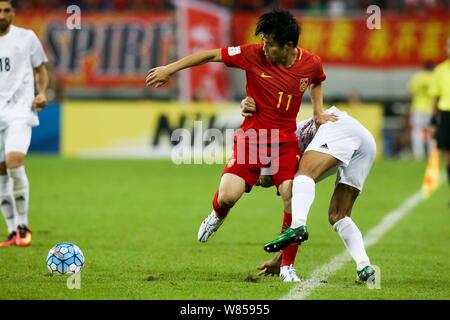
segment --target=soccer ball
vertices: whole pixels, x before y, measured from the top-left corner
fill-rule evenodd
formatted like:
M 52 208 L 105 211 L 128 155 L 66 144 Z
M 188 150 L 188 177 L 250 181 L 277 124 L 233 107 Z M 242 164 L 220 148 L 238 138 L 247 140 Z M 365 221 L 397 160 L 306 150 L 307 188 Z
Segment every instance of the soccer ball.
M 49 252 L 46 259 L 47 267 L 50 273 L 63 275 L 66 274 L 72 274 L 80 272 L 82 269 L 85 261 L 84 256 L 82 252 L 79 247 L 71 243 L 63 242 L 55 245 Z

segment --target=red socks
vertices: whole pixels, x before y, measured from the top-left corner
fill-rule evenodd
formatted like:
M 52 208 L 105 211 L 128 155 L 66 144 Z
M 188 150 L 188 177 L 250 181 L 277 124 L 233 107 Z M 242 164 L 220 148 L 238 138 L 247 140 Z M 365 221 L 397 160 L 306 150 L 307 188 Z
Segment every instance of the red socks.
M 213 201 L 213 207 L 217 217 L 220 219 L 224 219 L 227 215 L 229 211 L 229 209 L 223 209 L 219 206 L 218 201 L 218 190 L 215 194 Z
M 300 244 L 292 244 L 285 248 L 282 252 L 282 257 L 281 266 L 285 266 L 289 265 L 294 264 L 299 245 Z M 291 225 L 292 219 L 292 214 L 285 212 L 284 213 L 284 217 L 282 226 L 282 230 L 283 230 Z
M 292 219 L 292 214 L 288 213 L 284 211 L 284 216 L 282 226 L 282 231 L 283 231 L 288 227 L 291 225 Z
M 294 264 L 299 245 L 300 244 L 292 244 L 285 248 L 282 252 L 282 257 L 281 266 L 284 266 Z M 224 219 L 227 215 L 230 209 L 224 209 L 219 206 L 218 199 L 218 190 L 215 194 L 213 201 L 213 207 L 217 217 L 220 219 Z M 290 213 L 284 212 L 284 216 L 283 220 L 282 229 L 283 230 L 291 225 L 292 220 L 292 216 Z

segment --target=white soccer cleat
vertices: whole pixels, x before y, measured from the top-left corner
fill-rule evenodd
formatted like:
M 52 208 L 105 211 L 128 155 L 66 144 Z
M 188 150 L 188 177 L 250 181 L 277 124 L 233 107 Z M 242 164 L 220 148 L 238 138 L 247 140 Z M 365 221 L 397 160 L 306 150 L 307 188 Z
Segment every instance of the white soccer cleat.
M 201 224 L 198 233 L 198 240 L 201 242 L 207 242 L 215 233 L 222 224 L 223 223 L 225 219 L 219 219 L 216 215 L 215 211 L 213 210 L 206 218 Z
M 287 266 L 282 266 L 280 269 L 280 278 L 282 282 L 299 282 L 301 281 L 299 277 L 296 274 L 295 268 L 294 268 L 292 264 Z

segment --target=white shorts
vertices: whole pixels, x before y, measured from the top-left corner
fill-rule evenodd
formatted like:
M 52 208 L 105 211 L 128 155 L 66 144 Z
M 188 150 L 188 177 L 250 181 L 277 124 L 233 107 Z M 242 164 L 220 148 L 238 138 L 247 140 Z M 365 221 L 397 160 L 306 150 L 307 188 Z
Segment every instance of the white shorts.
M 26 155 L 31 141 L 32 128 L 29 124 L 25 123 L 14 123 L 6 128 L 0 131 L 0 162 L 5 162 L 6 154 L 13 152 L 19 152 Z
M 365 181 L 371 168 L 376 156 L 376 143 L 371 133 L 355 119 L 347 115 L 339 115 L 339 119 L 335 122 L 329 122 L 320 126 L 315 136 L 304 152 L 311 150 L 328 154 L 339 160 L 339 164 L 325 173 L 318 179 L 319 181 L 337 172 L 336 184 L 340 183 L 352 186 L 361 192 Z

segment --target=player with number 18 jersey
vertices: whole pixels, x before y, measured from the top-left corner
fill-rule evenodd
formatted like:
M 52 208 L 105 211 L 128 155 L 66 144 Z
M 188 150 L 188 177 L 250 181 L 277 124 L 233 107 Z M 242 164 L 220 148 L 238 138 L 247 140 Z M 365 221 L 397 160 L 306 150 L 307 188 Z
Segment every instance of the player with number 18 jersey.
M 32 242 L 28 219 L 30 186 L 24 163 L 31 141 L 32 127 L 39 125 L 37 111 L 42 110 L 47 104 L 48 72 L 45 64 L 48 60 L 39 39 L 33 31 L 12 25 L 15 12 L 12 1 L 2 0 L 0 4 L 0 198 L 1 208 L 8 230 L 8 235 L 5 241 L 0 242 L 0 247 L 17 245 L 22 247 L 29 246 Z

